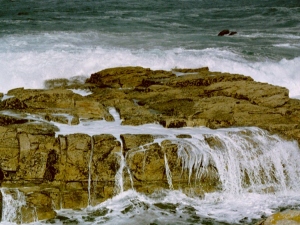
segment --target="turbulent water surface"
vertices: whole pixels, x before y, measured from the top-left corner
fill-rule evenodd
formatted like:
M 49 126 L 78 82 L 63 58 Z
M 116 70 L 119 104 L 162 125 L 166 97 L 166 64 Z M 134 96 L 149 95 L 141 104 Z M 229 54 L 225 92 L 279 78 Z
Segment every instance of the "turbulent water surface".
M 156 0 L 138 1 L 132 0 L 118 1 L 112 0 L 62 1 L 58 0 L 40 1 L 0 0 L 0 92 L 4 93 L 15 87 L 42 88 L 44 80 L 62 77 L 68 78 L 79 75 L 88 77 L 92 73 L 106 68 L 118 66 L 141 66 L 153 69 L 192 68 L 207 66 L 213 71 L 237 73 L 252 76 L 255 80 L 287 87 L 290 91 L 290 97 L 300 96 L 300 0 L 261 0 L 245 1 L 223 0 L 178 0 L 166 1 Z M 193 135 L 193 141 L 181 145 L 194 146 L 194 151 L 216 164 L 222 184 L 220 192 L 207 194 L 202 198 L 186 196 L 179 191 L 165 190 L 149 196 L 143 195 L 132 190 L 128 190 L 97 206 L 79 210 L 59 210 L 57 219 L 46 222 L 58 224 L 220 224 L 251 224 L 275 211 L 290 208 L 300 208 L 300 168 L 300 152 L 296 143 L 284 141 L 254 128 L 246 128 L 254 132 L 252 137 L 259 147 L 254 149 L 240 136 L 228 135 L 229 130 L 212 131 L 202 128 L 181 131 Z M 144 127 L 119 127 L 118 120 L 114 123 L 105 124 L 105 132 L 100 127 L 104 124 L 81 124 L 70 129 L 61 125 L 61 133 L 82 132 L 92 134 L 101 132 L 113 133 L 117 138 L 120 133 L 142 133 L 146 128 L 148 133 L 175 135 L 177 130 L 167 131 L 155 125 Z M 224 150 L 210 154 L 201 141 L 201 137 L 205 132 L 219 137 L 225 144 Z M 6 205 L 3 209 L 7 219 L 0 224 L 7 224 L 15 212 L 10 207 L 18 208 L 22 204 L 22 195 L 16 203 L 6 195 Z M 253 176 L 249 186 L 243 186 L 243 175 L 240 171 L 246 171 Z M 216 35 L 223 29 L 235 30 L 237 35 L 220 37 Z M 196 165 L 189 161 L 186 165 Z
M 25 2 L 18 0 L 1 0 L 0 17 L 0 77 L 6 82 L 1 82 L 0 92 L 5 92 L 10 89 L 18 86 L 33 87 L 42 87 L 44 79 L 81 75 L 88 76 L 92 73 L 108 67 L 123 66 L 142 66 L 154 69 L 171 69 L 175 67 L 187 67 L 191 68 L 207 66 L 212 70 L 245 74 L 251 76 L 257 80 L 285 86 L 290 89 L 291 96 L 300 95 L 300 81 L 299 77 L 300 65 L 300 27 L 299 23 L 300 5 L 299 0 L 251 1 L 216 0 L 212 2 L 204 0 L 144 1 L 127 0 L 123 1 L 106 0 L 100 1 L 91 0 L 87 1 L 61 1 L 57 0 L 41 1 L 29 0 Z M 223 28 L 238 32 L 235 36 L 218 37 L 217 35 Z

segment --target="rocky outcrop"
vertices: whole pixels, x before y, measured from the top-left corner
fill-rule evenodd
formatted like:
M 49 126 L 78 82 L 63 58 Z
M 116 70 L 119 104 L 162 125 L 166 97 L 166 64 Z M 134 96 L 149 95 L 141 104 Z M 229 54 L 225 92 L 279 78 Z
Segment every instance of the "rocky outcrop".
M 256 223 L 256 225 L 296 225 L 300 224 L 300 211 L 298 210 L 286 210 L 282 212 L 278 212 L 267 218 L 267 219 L 260 222 Z
M 0 110 L 12 110 L 19 113 L 33 114 L 43 119 L 60 123 L 77 125 L 81 119 L 89 119 L 113 121 L 114 119 L 108 112 L 109 107 L 115 107 L 120 115 L 123 125 L 139 125 L 147 123 L 159 123 L 166 127 L 205 126 L 213 128 L 236 126 L 257 126 L 273 132 L 277 132 L 289 137 L 299 139 L 299 131 L 298 126 L 299 120 L 300 104 L 298 100 L 290 99 L 286 88 L 253 81 L 251 77 L 235 74 L 212 72 L 206 67 L 197 69 L 176 69 L 172 71 L 152 70 L 140 67 L 122 67 L 107 69 L 93 74 L 84 84 L 80 81 L 57 81 L 53 80 L 46 82 L 48 90 L 29 90 L 22 88 L 10 90 L 7 94 L 12 97 L 3 100 L 0 104 Z M 22 116 L 18 116 L 18 121 L 9 122 L 8 118 L 9 114 L 1 115 L 0 121 L 3 126 L 12 123 L 21 123 L 26 122 Z M 84 97 L 69 90 L 74 87 L 93 93 Z
M 87 81 L 87 83 L 91 83 L 95 84 L 99 87 L 123 88 L 134 88 L 142 84 L 149 83 L 149 82 L 153 84 L 157 82 L 160 83 L 164 79 L 177 76 L 171 72 L 167 71 L 157 70 L 158 71 L 153 71 L 149 69 L 140 67 L 124 67 L 122 68 L 114 68 L 106 69 L 91 75 L 91 76 Z
M 0 182 L 5 194 L 17 196 L 13 191 L 18 190 L 24 195 L 26 203 L 19 209 L 27 215 L 21 221 L 31 222 L 37 219 L 47 219 L 55 217 L 55 209 L 66 208 L 78 208 L 97 204 L 124 190 L 132 188 L 145 193 L 150 193 L 161 188 L 180 189 L 187 194 L 201 196 L 206 192 L 218 190 L 220 182 L 215 166 L 207 163 L 204 170 L 201 161 L 198 168 L 189 169 L 180 154 L 187 155 L 192 154 L 188 148 L 173 140 L 148 134 L 146 129 L 144 134 L 122 134 L 119 138 L 104 132 L 91 136 L 81 133 L 55 136 L 59 128 L 53 124 L 67 124 L 74 127 L 82 120 L 98 120 L 115 121 L 109 110 L 112 106 L 118 111 L 123 125 L 140 125 L 148 123 L 160 124 L 167 128 L 174 128 L 204 126 L 215 129 L 236 126 L 256 126 L 292 139 L 300 140 L 299 120 L 300 116 L 300 100 L 290 99 L 286 88 L 258 82 L 247 76 L 209 71 L 208 67 L 195 69 L 176 69 L 172 71 L 152 70 L 140 67 L 122 67 L 103 70 L 94 74 L 84 83 L 81 78 L 71 81 L 63 79 L 47 81 L 45 90 L 33 90 L 21 88 L 11 90 L 6 94 L 12 97 L 0 101 Z M 222 144 L 217 138 L 206 135 L 203 141 L 212 149 L 218 149 Z M 73 88 L 88 90 L 91 94 L 85 96 L 72 92 Z M 187 140 L 192 138 L 189 134 L 177 135 L 177 139 Z
M 227 30 L 223 30 L 219 32 L 218 36 L 230 35 L 231 36 L 237 34 L 237 32 L 235 31 L 230 31 L 226 29 Z
M 226 29 L 227 30 L 221 30 L 223 31 L 219 32 L 218 36 L 223 36 L 230 33 L 230 31 Z

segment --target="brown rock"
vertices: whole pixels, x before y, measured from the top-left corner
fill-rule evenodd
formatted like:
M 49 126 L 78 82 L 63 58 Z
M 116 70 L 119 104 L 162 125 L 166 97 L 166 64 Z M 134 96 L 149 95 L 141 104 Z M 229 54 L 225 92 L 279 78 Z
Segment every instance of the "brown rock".
M 22 101 L 19 99 L 15 97 L 10 97 L 12 98 L 9 98 L 1 102 L 0 103 L 0 109 L 25 109 L 27 108 L 27 104 Z
M 116 174 L 120 167 L 121 146 L 119 141 L 117 141 L 115 137 L 107 134 L 101 135 L 93 135 L 93 149 L 91 165 L 90 164 L 91 172 L 91 183 L 92 187 L 91 191 L 92 195 L 90 199 L 90 204 L 95 205 L 100 203 L 109 198 L 113 197 L 115 185 Z M 126 179 L 125 175 L 124 177 L 125 181 Z
M 27 211 L 33 210 L 34 214 L 33 212 L 32 214 L 35 215 L 37 220 L 43 220 L 53 218 L 56 216 L 56 212 L 54 210 L 52 206 L 52 201 L 51 197 L 47 194 L 46 193 L 42 193 L 34 192 L 35 193 L 30 193 L 26 195 L 26 198 L 27 206 L 23 207 L 22 211 Z M 30 218 L 28 218 L 24 220 L 24 218 L 22 218 L 22 222 L 28 223 L 29 222 L 33 222 L 34 220 L 30 220 Z M 22 214 L 26 216 L 30 215 L 30 213 L 24 213 Z M 32 215 L 31 218 L 32 219 Z
M 84 99 L 86 100 L 80 100 L 76 101 L 74 106 L 75 108 L 75 112 L 80 118 L 89 119 L 104 119 L 109 121 L 113 121 L 114 120 L 112 116 L 109 113 L 107 109 L 103 105 L 96 101 L 88 99 Z
M 267 218 L 265 221 L 259 222 L 256 224 L 259 225 L 296 225 L 300 224 L 300 211 L 298 210 L 287 210 L 285 211 L 276 213 Z
M 16 171 L 18 167 L 19 163 L 19 152 L 20 154 L 19 148 L 19 144 L 17 138 L 17 132 L 13 129 L 4 127 L 0 127 L 0 157 L 0 168 L 3 168 L 1 169 L 8 172 L 4 172 L 6 173 L 10 173 L 8 171 Z
M 285 104 L 289 99 L 288 95 L 289 91 L 285 88 L 281 87 L 258 82 L 240 81 L 234 82 L 226 82 L 218 83 L 211 85 L 205 89 L 205 92 L 211 96 L 214 95 L 220 95 L 229 97 L 233 97 L 237 99 L 241 99 L 250 101 L 251 103 L 272 108 L 281 106 Z
M 17 177 L 21 179 L 28 180 L 36 179 L 41 181 L 44 177 L 46 170 L 47 161 L 49 152 L 54 148 L 55 139 L 53 136 L 41 135 L 35 135 L 26 133 L 18 133 L 17 137 L 19 142 L 20 149 L 19 162 L 19 167 L 17 171 Z
M 206 126 L 212 128 L 239 126 L 257 126 L 290 139 L 300 140 L 300 100 L 288 98 L 288 91 L 284 88 L 254 81 L 250 77 L 234 74 L 211 72 L 208 68 L 178 69 L 173 70 L 178 76 L 168 71 L 155 71 L 139 67 L 124 67 L 104 70 L 92 75 L 86 84 L 79 80 L 72 84 L 79 88 L 87 87 L 94 93 L 84 97 L 65 89 L 70 87 L 70 80 L 60 80 L 49 82 L 49 90 L 33 90 L 21 88 L 10 90 L 9 95 L 15 96 L 0 103 L 2 108 L 12 110 L 12 116 L 0 115 L 0 183 L 12 192 L 13 188 L 23 189 L 27 199 L 27 206 L 21 209 L 24 215 L 23 221 L 31 222 L 35 215 L 35 208 L 38 209 L 38 219 L 54 217 L 53 209 L 49 202 L 49 198 L 57 208 L 79 208 L 98 204 L 122 190 L 126 190 L 132 187 L 141 192 L 150 193 L 161 188 L 180 189 L 190 196 L 202 197 L 205 192 L 215 191 L 220 183 L 215 166 L 199 164 L 190 168 L 182 155 L 195 154 L 189 144 L 191 135 L 177 135 L 182 140 L 166 140 L 159 144 L 154 142 L 156 136 L 145 134 L 123 134 L 119 143 L 119 137 L 102 134 L 91 137 L 85 134 L 55 135 L 58 128 L 48 122 L 53 121 L 67 124 L 78 124 L 81 119 L 103 119 L 113 122 L 113 117 L 109 114 L 108 107 L 114 107 L 119 112 L 123 125 L 139 125 L 147 123 L 160 123 L 167 127 L 178 128 L 188 126 Z M 203 140 L 212 151 L 223 147 L 223 141 L 212 135 L 206 135 Z M 29 120 L 28 114 L 32 114 Z M 278 214 L 276 218 L 282 217 Z
M 87 181 L 89 173 L 88 165 L 89 165 L 91 154 L 91 137 L 85 134 L 72 134 L 66 136 L 67 146 L 65 170 L 66 171 L 65 178 L 66 181 L 83 181 L 81 180 Z
M 124 88 L 133 88 L 142 84 L 144 79 L 158 79 L 175 76 L 170 72 L 158 70 L 159 71 L 153 71 L 148 68 L 136 67 L 120 67 L 118 68 L 112 68 L 103 70 L 97 73 L 91 75 L 91 77 L 85 82 L 95 84 L 101 87 Z
M 207 67 L 203 67 L 201 68 L 197 68 L 193 69 L 187 68 L 176 68 L 171 71 L 177 72 L 184 73 L 207 73 L 209 72 L 209 68 Z
M 62 207 L 65 208 L 69 209 L 84 208 L 88 206 L 88 194 L 86 191 L 78 190 L 75 190 L 71 191 L 67 191 L 63 193 L 63 198 Z
M 123 143 L 123 149 L 125 153 L 130 150 L 137 149 L 143 146 L 145 146 L 153 143 L 154 139 L 155 138 L 151 135 L 147 134 L 122 134 L 120 137 Z
M 104 181 L 114 181 L 116 173 L 119 168 L 118 157 L 116 153 L 117 153 L 121 154 L 121 147 L 120 142 L 112 135 L 104 134 L 102 135 L 94 135 L 93 138 L 93 143 L 94 141 L 93 148 L 92 165 L 92 179 L 95 180 L 103 182 Z
M 145 146 L 142 146 L 139 148 L 132 151 L 128 152 L 126 159 L 131 172 L 135 180 L 141 182 L 148 182 L 152 181 L 156 182 L 160 181 L 160 182 L 165 180 L 165 169 L 164 156 L 159 145 L 156 143 Z
M 196 74 L 189 74 L 170 79 L 170 81 L 166 84 L 173 87 L 177 87 L 198 86 L 207 86 L 211 85 L 215 83 L 225 82 L 242 81 L 253 81 L 252 77 L 242 75 L 225 73 L 215 72 L 208 72 L 205 70 L 200 73 Z
M 189 192 L 188 194 L 192 195 L 194 191 L 200 195 L 201 195 L 205 192 L 210 192 L 216 190 L 219 183 L 219 178 L 216 170 L 213 165 L 210 165 L 205 168 L 201 168 L 199 164 L 195 167 L 193 166 L 192 170 L 184 166 L 183 159 L 179 157 L 178 151 L 183 151 L 181 154 L 189 155 L 191 150 L 188 146 L 189 145 L 184 146 L 184 145 L 180 146 L 181 150 L 179 150 L 179 144 L 170 140 L 166 140 L 161 143 L 162 150 L 165 154 L 172 178 L 172 184 L 175 189 L 186 189 L 188 186 L 190 189 L 185 191 Z M 197 166 L 199 166 L 199 171 L 197 170 Z

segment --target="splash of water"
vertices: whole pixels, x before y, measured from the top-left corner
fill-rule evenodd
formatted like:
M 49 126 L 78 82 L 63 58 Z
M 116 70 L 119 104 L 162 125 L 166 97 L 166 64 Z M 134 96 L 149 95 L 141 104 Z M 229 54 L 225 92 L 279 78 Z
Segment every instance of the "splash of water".
M 167 157 L 165 153 L 164 155 L 165 169 L 167 178 L 168 186 L 169 184 L 169 189 L 171 190 L 175 189 L 173 188 L 172 179 L 172 175 L 169 167 Z
M 17 189 L 15 189 L 1 188 L 1 192 L 3 197 L 2 214 L 2 222 L 11 222 L 22 223 L 22 207 L 26 205 L 25 196 L 24 194 Z
M 178 145 L 178 156 L 182 162 L 182 170 L 187 172 L 189 183 L 193 174 L 195 178 L 199 180 L 209 172 L 211 168 L 215 168 L 217 175 L 222 186 L 222 191 L 228 193 L 234 194 L 246 192 L 282 192 L 292 190 L 300 190 L 300 162 L 293 160 L 300 157 L 300 153 L 298 145 L 295 141 L 286 141 L 275 135 L 271 135 L 267 132 L 258 128 L 248 128 L 243 131 L 235 132 L 217 132 L 213 134 L 203 134 L 195 135 L 190 139 L 175 139 L 171 141 Z

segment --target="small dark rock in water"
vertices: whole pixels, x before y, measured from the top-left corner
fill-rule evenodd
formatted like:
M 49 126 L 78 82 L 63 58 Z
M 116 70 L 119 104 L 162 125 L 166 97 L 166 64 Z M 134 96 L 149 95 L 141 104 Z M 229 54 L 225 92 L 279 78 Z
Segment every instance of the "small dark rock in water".
M 18 13 L 19 17 L 21 15 L 29 15 L 29 13 L 27 12 L 20 12 Z
M 220 36 L 224 36 L 225 34 L 229 34 L 231 32 L 228 30 L 223 30 L 217 35 Z
M 230 35 L 234 35 L 238 33 L 234 31 L 233 31 L 232 31 L 228 34 Z
M 192 138 L 192 136 L 188 134 L 180 134 L 175 137 L 177 138 Z

